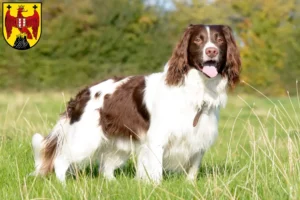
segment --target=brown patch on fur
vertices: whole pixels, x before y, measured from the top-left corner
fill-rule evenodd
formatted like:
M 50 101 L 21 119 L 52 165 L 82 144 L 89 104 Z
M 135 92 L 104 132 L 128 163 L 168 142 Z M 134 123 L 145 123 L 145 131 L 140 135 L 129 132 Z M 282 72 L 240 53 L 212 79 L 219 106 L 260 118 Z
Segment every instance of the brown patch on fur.
M 57 145 L 57 137 L 54 138 L 50 140 L 49 135 L 45 138 L 44 142 L 45 140 L 46 142 L 45 146 L 43 149 L 41 153 L 42 155 L 42 165 L 40 171 L 40 172 L 42 175 L 46 175 L 53 170 L 53 161 L 56 153 Z
M 172 56 L 169 62 L 169 66 L 166 79 L 166 84 L 171 85 L 177 85 L 182 84 L 184 78 L 184 74 L 186 74 L 187 73 L 189 68 L 190 68 L 188 62 L 188 48 L 189 42 L 191 35 L 191 29 L 192 25 L 190 25 L 185 31 L 183 36 L 180 41 L 177 45 L 173 52 Z
M 226 63 L 225 70 L 224 68 L 222 75 L 224 76 L 225 74 L 228 78 L 228 83 L 232 90 L 234 88 L 237 83 L 239 83 L 240 79 L 241 66 L 241 62 L 239 50 L 237 46 L 232 33 L 232 29 L 228 26 L 223 26 L 223 31 L 227 45 L 227 54 Z
M 96 93 L 94 97 L 96 98 L 100 98 L 98 97 L 102 94 L 101 93 L 100 91 Z
M 115 77 L 111 78 L 112 79 L 116 82 L 117 82 L 127 77 L 123 76 L 113 76 Z
M 67 115 L 70 119 L 70 124 L 72 124 L 80 120 L 80 118 L 86 105 L 86 104 L 90 99 L 90 92 L 89 88 L 82 89 L 76 96 L 74 100 L 72 97 L 68 103 L 67 110 Z
M 147 109 L 143 102 L 144 93 L 145 85 L 145 80 L 144 76 L 136 76 L 131 78 L 126 82 L 117 88 L 113 94 L 104 96 L 104 102 L 103 106 L 100 110 L 100 124 L 104 132 L 108 136 L 112 136 L 131 137 L 137 140 L 141 136 L 137 135 L 142 131 L 146 132 L 148 130 L 150 117 Z
M 63 113 L 63 115 L 66 114 L 70 119 L 70 124 L 72 124 L 80 120 L 81 116 L 82 115 L 87 102 L 89 101 L 91 97 L 89 88 L 107 80 L 109 80 L 110 79 L 106 79 L 99 82 L 99 81 L 92 84 L 83 89 L 76 95 L 74 99 L 72 97 L 69 101 L 67 107 L 67 111 Z M 123 79 L 125 77 L 118 77 L 114 76 L 116 77 L 110 78 L 116 82 Z M 101 92 L 102 91 L 100 91 L 95 94 L 95 98 L 97 98 L 100 96 Z
M 110 94 L 106 94 L 104 97 L 104 100 L 108 99 L 111 95 Z

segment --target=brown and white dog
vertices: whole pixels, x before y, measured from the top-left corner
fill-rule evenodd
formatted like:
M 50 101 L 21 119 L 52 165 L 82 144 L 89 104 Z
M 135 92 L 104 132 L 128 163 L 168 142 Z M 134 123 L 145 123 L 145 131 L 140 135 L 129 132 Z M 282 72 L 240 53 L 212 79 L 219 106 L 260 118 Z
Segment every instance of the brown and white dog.
M 81 164 L 92 159 L 98 159 L 100 163 L 100 171 L 107 179 L 114 179 L 114 170 L 123 165 L 128 160 L 133 150 L 137 157 L 137 178 L 145 180 L 151 180 L 157 183 L 161 182 L 163 170 L 186 171 L 188 180 L 195 180 L 200 163 L 205 152 L 214 142 L 218 133 L 218 119 L 220 107 L 224 107 L 227 100 L 227 86 L 232 88 L 238 83 L 241 65 L 239 52 L 230 27 L 221 25 L 190 25 L 185 31 L 183 36 L 176 47 L 172 56 L 164 68 L 164 72 L 156 73 L 145 76 L 133 76 L 122 78 L 112 78 L 86 88 L 79 92 L 75 98 L 70 100 L 66 111 L 60 118 L 50 134 L 44 138 L 39 134 L 35 134 L 32 139 L 35 161 L 35 174 L 45 175 L 54 169 L 57 177 L 60 181 L 64 182 L 66 173 L 70 166 L 74 164 Z

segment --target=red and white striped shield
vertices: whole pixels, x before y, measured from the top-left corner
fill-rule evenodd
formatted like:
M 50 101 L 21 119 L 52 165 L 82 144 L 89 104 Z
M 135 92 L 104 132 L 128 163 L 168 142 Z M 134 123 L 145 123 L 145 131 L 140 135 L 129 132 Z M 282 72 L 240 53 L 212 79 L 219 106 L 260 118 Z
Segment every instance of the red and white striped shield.
M 26 18 L 16 18 L 17 22 L 17 27 L 20 28 L 26 27 Z

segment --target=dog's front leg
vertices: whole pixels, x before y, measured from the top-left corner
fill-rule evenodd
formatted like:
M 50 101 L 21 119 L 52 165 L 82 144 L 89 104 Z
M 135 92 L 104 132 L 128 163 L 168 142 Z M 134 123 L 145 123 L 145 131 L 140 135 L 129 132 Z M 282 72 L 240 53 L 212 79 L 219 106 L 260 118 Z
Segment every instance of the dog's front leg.
M 204 150 L 201 150 L 195 154 L 190 160 L 190 164 L 189 168 L 187 172 L 187 180 L 191 182 L 193 182 L 197 180 L 197 178 L 199 167 L 201 163 L 203 156 L 205 152 Z
M 139 151 L 137 167 L 137 178 L 147 182 L 153 182 L 157 184 L 161 182 L 162 178 L 163 170 L 162 160 L 163 156 L 163 147 L 160 143 L 154 142 L 149 142 L 146 144 L 142 145 L 140 151 Z

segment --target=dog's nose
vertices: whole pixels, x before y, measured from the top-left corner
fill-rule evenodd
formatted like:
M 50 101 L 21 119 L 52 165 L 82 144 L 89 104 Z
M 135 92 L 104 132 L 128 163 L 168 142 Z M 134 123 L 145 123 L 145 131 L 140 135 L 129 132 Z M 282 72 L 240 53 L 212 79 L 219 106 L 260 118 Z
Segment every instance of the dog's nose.
M 217 53 L 219 53 L 217 48 L 213 47 L 208 47 L 210 48 L 206 48 L 205 52 L 207 56 L 210 56 L 208 57 L 213 58 L 219 54 Z

